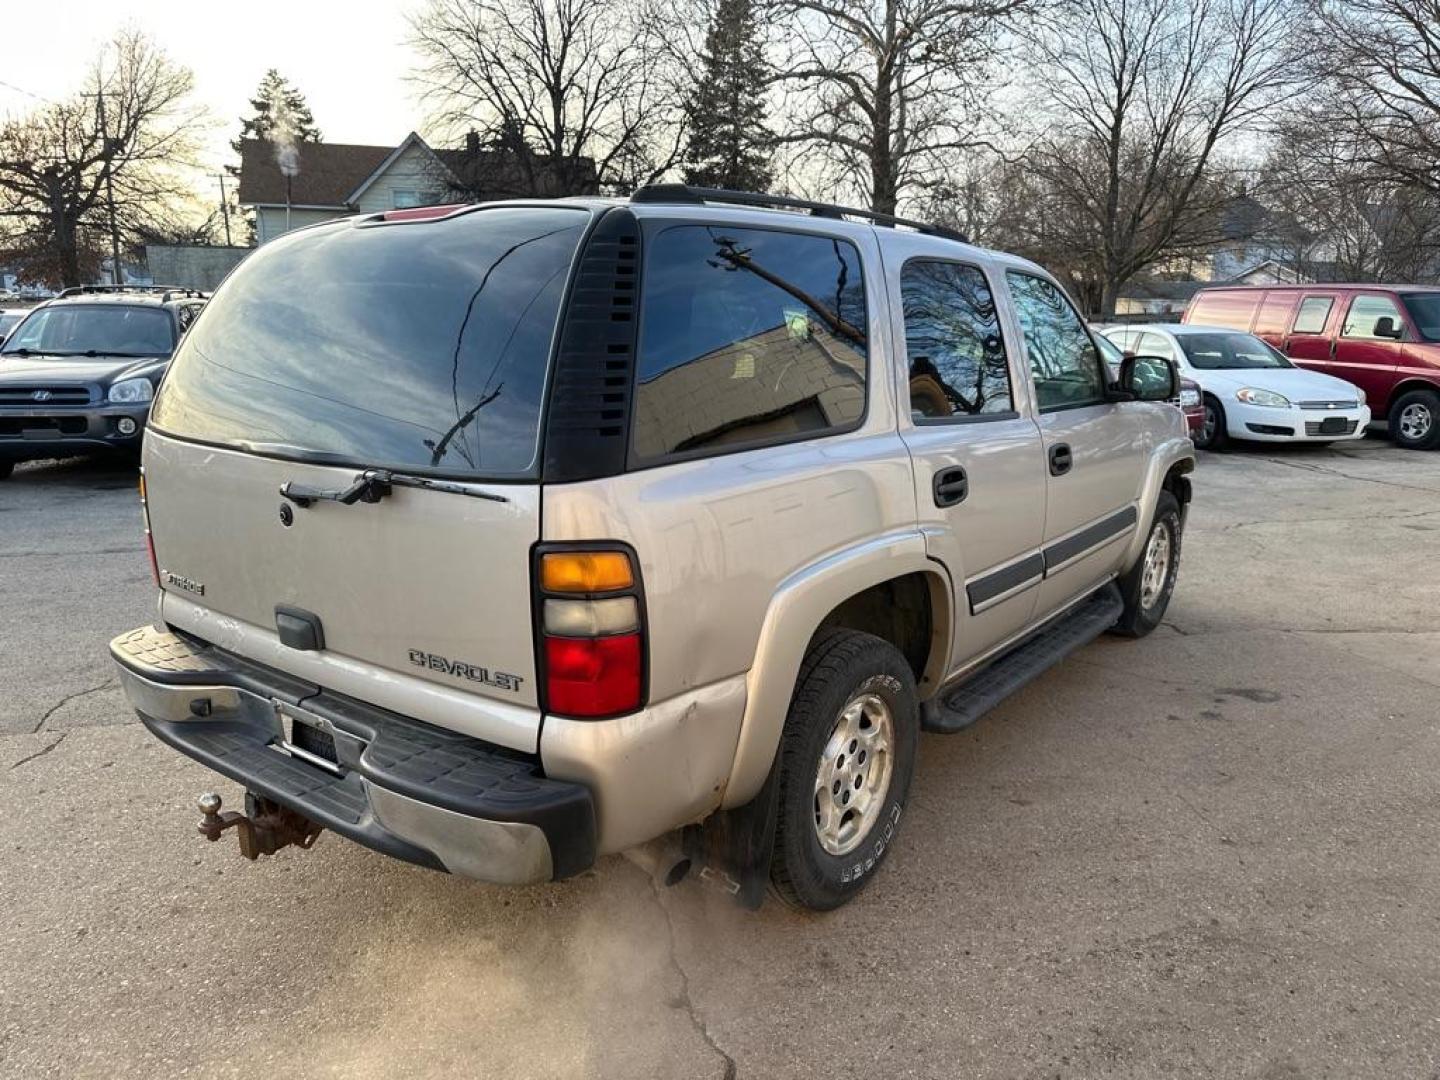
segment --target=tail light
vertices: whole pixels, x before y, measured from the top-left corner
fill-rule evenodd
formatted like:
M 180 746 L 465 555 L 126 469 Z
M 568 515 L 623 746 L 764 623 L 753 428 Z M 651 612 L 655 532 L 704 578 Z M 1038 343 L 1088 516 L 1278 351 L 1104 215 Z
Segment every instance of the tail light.
M 591 547 L 580 549 L 546 548 L 536 558 L 537 616 L 545 707 L 547 711 L 566 717 L 599 719 L 634 711 L 643 704 L 645 665 L 643 601 L 633 556 L 626 550 Z
M 160 588 L 160 580 L 148 513 L 145 476 L 142 468 L 138 485 L 144 528 L 144 534 L 146 549 L 153 580 L 156 586 Z

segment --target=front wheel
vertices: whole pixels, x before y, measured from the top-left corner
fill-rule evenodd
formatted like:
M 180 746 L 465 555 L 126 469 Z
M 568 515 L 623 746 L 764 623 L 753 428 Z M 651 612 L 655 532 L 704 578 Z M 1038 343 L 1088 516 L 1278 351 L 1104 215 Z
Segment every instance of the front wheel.
M 1230 442 L 1223 405 L 1212 395 L 1206 394 L 1203 399 L 1204 416 L 1201 429 L 1194 438 L 1195 445 L 1199 448 L 1215 452 L 1222 452 L 1228 448 Z
M 1393 439 L 1399 446 L 1410 449 L 1430 450 L 1440 446 L 1440 395 L 1430 390 L 1421 389 L 1407 392 L 1398 398 L 1391 407 L 1389 419 L 1390 432 Z
M 789 905 L 817 910 L 835 909 L 859 893 L 882 863 L 899 826 L 914 767 L 918 742 L 919 712 L 912 670 L 898 649 L 878 637 L 853 630 L 829 630 L 817 637 L 806 654 L 784 727 L 779 752 L 779 811 L 770 880 L 777 895 Z
M 1177 576 L 1182 534 L 1179 503 L 1169 491 L 1162 491 L 1158 499 L 1149 535 L 1139 560 L 1118 582 L 1124 604 L 1123 612 L 1112 631 L 1122 636 L 1137 638 L 1145 636 L 1157 627 L 1162 620 L 1173 592 Z

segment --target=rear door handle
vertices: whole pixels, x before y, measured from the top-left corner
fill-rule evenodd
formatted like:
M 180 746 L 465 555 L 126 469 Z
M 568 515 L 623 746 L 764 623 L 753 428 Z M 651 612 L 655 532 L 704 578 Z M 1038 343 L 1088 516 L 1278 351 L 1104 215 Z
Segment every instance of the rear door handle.
M 1069 472 L 1073 463 L 1072 452 L 1067 443 L 1057 443 L 1050 448 L 1048 457 L 1050 475 L 1059 476 Z
M 935 505 L 942 508 L 957 505 L 965 500 L 968 495 L 968 475 L 963 467 L 956 466 L 939 470 L 934 475 L 932 486 Z

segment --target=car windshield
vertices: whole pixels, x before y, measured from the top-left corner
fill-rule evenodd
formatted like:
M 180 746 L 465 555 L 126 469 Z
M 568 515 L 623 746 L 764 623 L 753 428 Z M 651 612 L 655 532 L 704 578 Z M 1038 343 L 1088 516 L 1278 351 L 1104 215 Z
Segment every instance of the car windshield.
M 1189 361 L 1197 370 L 1229 370 L 1289 368 L 1293 366 L 1285 356 L 1261 340 L 1249 334 L 1216 332 L 1177 335 Z
M 1403 302 L 1422 337 L 1427 341 L 1440 341 L 1440 293 L 1411 293 L 1402 295 Z
M 174 345 L 172 320 L 168 311 L 160 307 L 95 303 L 91 304 L 67 304 L 35 310 L 8 338 L 0 352 L 6 355 L 45 354 L 49 356 L 101 356 L 144 357 L 169 355 Z

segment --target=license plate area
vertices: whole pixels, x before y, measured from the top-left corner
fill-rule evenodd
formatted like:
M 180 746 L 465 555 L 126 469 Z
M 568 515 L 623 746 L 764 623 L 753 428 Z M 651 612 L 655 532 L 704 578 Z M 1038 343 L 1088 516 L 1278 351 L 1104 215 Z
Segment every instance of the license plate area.
M 1345 417 L 1336 416 L 1326 418 L 1321 421 L 1319 430 L 1321 434 L 1344 434 L 1347 430 L 1347 421 Z
M 333 727 L 324 718 L 294 705 L 271 699 L 282 734 L 271 745 L 282 752 L 337 775 L 343 775 L 344 769 L 339 763 Z

